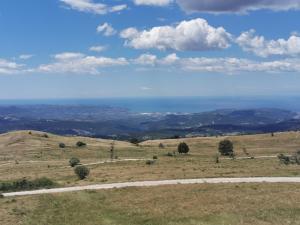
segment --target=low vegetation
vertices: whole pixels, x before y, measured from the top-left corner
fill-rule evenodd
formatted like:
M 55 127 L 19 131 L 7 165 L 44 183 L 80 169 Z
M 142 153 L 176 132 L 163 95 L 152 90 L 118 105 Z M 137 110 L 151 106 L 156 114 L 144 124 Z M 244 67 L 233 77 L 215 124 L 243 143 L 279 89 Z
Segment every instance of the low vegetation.
M 80 164 L 80 160 L 78 158 L 74 157 L 72 157 L 69 161 L 69 165 L 72 167 L 74 167 Z
M 51 188 L 57 185 L 50 179 L 43 177 L 45 178 L 41 178 L 33 180 L 32 181 L 25 178 L 19 180 L 13 181 L 0 182 L 0 192 L 4 192 L 30 190 L 38 189 L 43 188 Z
M 63 143 L 59 143 L 59 147 L 61 148 L 65 148 L 67 146 Z
M 300 151 L 296 152 L 295 154 L 289 155 L 279 154 L 278 156 L 278 160 L 279 158 L 280 162 L 286 165 L 292 164 L 296 164 L 300 165 Z
M 87 178 L 90 172 L 90 170 L 85 166 L 76 166 L 74 170 L 75 174 L 77 175 L 79 179 L 83 180 L 83 179 Z
M 76 143 L 77 148 L 78 147 L 85 147 L 87 144 L 85 142 L 79 141 Z

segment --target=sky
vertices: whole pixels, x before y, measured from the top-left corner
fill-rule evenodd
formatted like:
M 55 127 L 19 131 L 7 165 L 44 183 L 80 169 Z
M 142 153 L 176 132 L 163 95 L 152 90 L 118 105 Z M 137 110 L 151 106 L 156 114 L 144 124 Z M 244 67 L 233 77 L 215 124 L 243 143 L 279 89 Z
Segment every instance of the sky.
M 250 1 L 234 0 L 109 0 L 0 0 L 0 99 L 93 98 L 116 97 L 202 96 L 280 96 L 299 95 L 300 91 L 300 0 L 254 0 Z

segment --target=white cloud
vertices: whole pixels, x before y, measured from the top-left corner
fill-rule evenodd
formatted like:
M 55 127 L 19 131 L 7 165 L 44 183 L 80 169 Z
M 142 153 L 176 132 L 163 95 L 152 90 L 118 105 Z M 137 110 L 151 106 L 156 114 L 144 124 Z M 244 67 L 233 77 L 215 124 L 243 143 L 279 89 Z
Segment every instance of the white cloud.
M 113 26 L 107 23 L 105 23 L 103 24 L 98 26 L 97 28 L 97 32 L 99 33 L 103 33 L 104 36 L 111 36 L 116 34 L 118 32 L 112 27 Z
M 249 72 L 247 73 L 255 72 L 272 73 L 295 72 L 300 72 L 300 58 L 290 58 L 281 60 L 269 61 L 257 61 L 245 59 L 224 57 L 226 58 L 209 58 L 205 57 L 183 58 L 179 58 L 176 54 L 172 54 L 162 58 L 159 58 L 154 55 L 142 55 L 133 61 L 134 63 L 143 66 L 150 66 L 156 69 L 159 68 L 164 68 L 168 70 L 172 69 L 176 71 L 192 72 L 207 73 L 214 73 L 233 74 L 242 73 Z
M 81 53 L 67 52 L 63 52 L 65 53 L 61 53 L 54 55 L 54 58 L 58 60 L 69 60 L 74 59 L 81 58 L 85 55 Z
M 267 57 L 271 55 L 284 55 L 295 56 L 300 54 L 300 36 L 291 35 L 287 40 L 283 39 L 273 40 L 267 40 L 262 36 L 255 36 L 255 30 L 249 30 L 251 31 L 244 32 L 236 39 L 237 43 L 241 46 L 243 50 L 247 51 L 252 52 L 257 55 L 263 57 Z
M 35 55 L 29 54 L 23 54 L 19 56 L 19 59 L 26 60 L 30 59 Z
M 134 3 L 137 5 L 142 5 L 157 6 L 165 6 L 169 5 L 174 1 L 172 0 L 134 0 Z
M 296 10 L 300 10 L 300 0 L 177 0 L 177 2 L 185 11 L 190 12 L 198 12 L 221 13 L 246 13 L 244 12 L 259 10 L 264 9 L 277 11 Z
M 59 0 L 62 2 L 66 5 L 72 9 L 82 12 L 92 13 L 97 14 L 103 15 L 111 12 L 115 12 L 123 10 L 127 8 L 127 5 L 124 4 L 120 5 L 112 6 L 112 7 L 102 3 L 96 3 L 92 0 Z
M 79 53 L 61 53 L 54 56 L 55 62 L 48 64 L 40 65 L 35 71 L 39 72 L 54 73 L 75 73 L 80 74 L 78 73 L 85 74 L 99 74 L 101 68 L 128 65 L 127 59 L 123 58 L 111 58 L 103 57 L 87 56 L 83 54 Z
M 144 54 L 140 55 L 137 59 L 133 60 L 134 63 L 141 65 L 155 65 L 157 62 L 157 57 L 156 55 L 148 54 Z
M 25 65 L 18 64 L 14 62 L 6 60 L 7 59 L 1 59 L 0 57 L 0 74 L 14 74 L 22 72 L 23 66 Z
M 143 86 L 139 88 L 143 91 L 149 91 L 153 89 L 150 87 Z
M 192 20 L 180 22 L 177 26 L 167 26 L 153 27 L 152 29 L 148 30 L 139 31 L 135 28 L 129 28 L 124 30 L 119 34 L 122 38 L 126 39 L 125 45 L 132 47 L 136 49 L 148 49 L 155 48 L 161 50 L 165 50 L 170 49 L 180 51 L 200 51 L 220 49 L 224 49 L 230 46 L 229 41 L 230 43 L 231 35 L 222 27 L 215 28 L 209 25 L 206 20 L 200 18 Z
M 99 45 L 97 46 L 93 46 L 89 48 L 90 51 L 97 52 L 101 52 L 106 50 L 107 48 L 107 46 L 103 46 Z

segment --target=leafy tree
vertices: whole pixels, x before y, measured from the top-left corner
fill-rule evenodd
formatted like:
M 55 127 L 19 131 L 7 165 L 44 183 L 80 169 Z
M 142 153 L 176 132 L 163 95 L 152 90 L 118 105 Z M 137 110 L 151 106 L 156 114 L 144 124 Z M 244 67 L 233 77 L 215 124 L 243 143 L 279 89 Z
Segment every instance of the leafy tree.
M 90 171 L 86 166 L 77 166 L 74 170 L 75 174 L 79 177 L 79 179 L 83 180 L 84 179 L 89 175 Z
M 190 150 L 188 145 L 184 142 L 183 142 L 179 144 L 178 147 L 178 152 L 181 154 L 187 154 L 189 151 Z
M 221 155 L 226 156 L 232 156 L 234 155 L 234 151 L 232 150 L 234 150 L 233 143 L 229 140 L 222 140 L 224 141 L 220 141 L 219 146 L 218 148 Z
M 72 168 L 73 167 L 77 166 L 80 162 L 80 160 L 78 158 L 74 157 L 69 160 L 69 164 Z

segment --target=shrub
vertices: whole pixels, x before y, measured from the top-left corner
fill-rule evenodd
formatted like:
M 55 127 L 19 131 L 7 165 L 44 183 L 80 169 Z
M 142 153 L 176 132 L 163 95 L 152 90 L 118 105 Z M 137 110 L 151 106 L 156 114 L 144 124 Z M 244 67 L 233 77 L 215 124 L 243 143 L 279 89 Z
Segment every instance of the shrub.
M 0 199 L 3 198 L 4 198 L 4 196 L 1 192 L 0 194 Z
M 43 134 L 42 137 L 47 138 L 49 138 L 48 134 Z
M 226 156 L 232 156 L 230 157 L 234 156 L 234 153 L 233 149 L 234 151 L 233 143 L 229 140 L 224 140 L 220 142 L 219 145 L 218 149 L 221 154 L 221 155 Z
M 87 144 L 81 141 L 78 141 L 76 144 L 77 147 L 83 147 L 87 145 Z
M 67 146 L 63 143 L 59 143 L 59 147 L 61 148 L 65 148 Z
M 189 151 L 189 146 L 184 142 L 183 142 L 179 144 L 178 147 L 178 152 L 181 154 L 187 154 Z
M 279 154 L 278 157 L 278 158 L 280 161 L 282 163 L 286 165 L 290 164 L 290 157 L 283 154 Z
M 147 160 L 146 163 L 148 165 L 153 165 L 155 162 L 155 160 Z
M 89 175 L 90 171 L 86 166 L 77 166 L 74 170 L 75 174 L 79 177 L 79 179 L 83 180 L 84 179 Z
M 299 152 L 296 152 L 296 153 L 290 156 L 285 155 L 283 154 L 279 154 L 278 156 L 278 160 L 279 158 L 280 162 L 286 165 L 292 164 L 296 164 L 300 165 L 300 156 Z
M 157 160 L 158 158 L 158 156 L 154 155 L 153 158 L 153 160 Z
M 53 181 L 45 177 L 43 178 L 36 179 L 32 181 L 28 180 L 25 178 L 18 180 L 10 182 L 0 182 L 0 191 L 13 191 L 30 190 L 42 188 L 50 188 L 56 186 L 56 185 Z
M 69 161 L 69 165 L 72 167 L 73 167 L 77 166 L 80 162 L 81 161 L 77 158 L 76 157 L 72 157 Z

